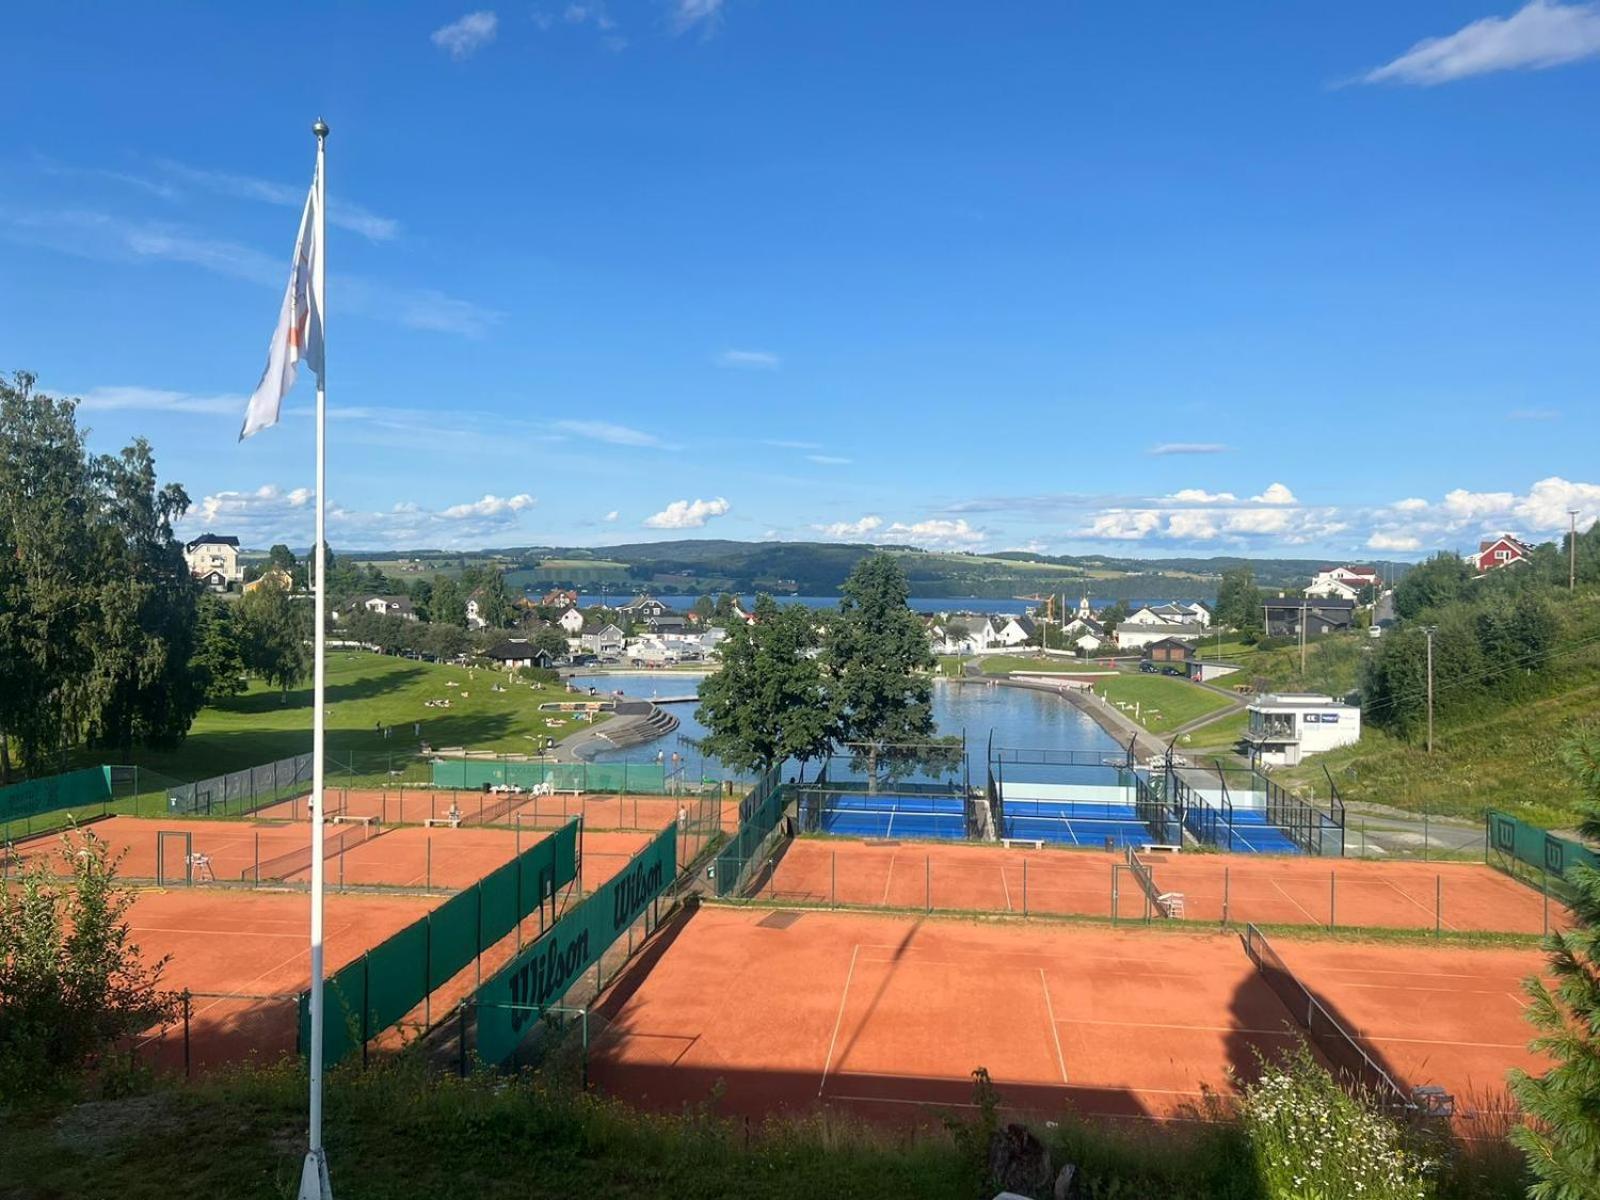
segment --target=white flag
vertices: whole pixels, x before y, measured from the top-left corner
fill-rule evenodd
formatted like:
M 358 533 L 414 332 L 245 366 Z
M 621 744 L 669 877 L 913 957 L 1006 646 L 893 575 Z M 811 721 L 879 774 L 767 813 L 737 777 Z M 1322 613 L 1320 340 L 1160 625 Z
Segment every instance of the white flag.
M 322 315 L 313 284 L 314 267 L 323 250 L 316 239 L 322 223 L 317 220 L 318 181 L 314 178 L 303 214 L 288 285 L 263 376 L 249 400 L 240 440 L 278 422 L 283 398 L 293 387 L 299 362 L 305 362 L 320 379 L 324 366 Z

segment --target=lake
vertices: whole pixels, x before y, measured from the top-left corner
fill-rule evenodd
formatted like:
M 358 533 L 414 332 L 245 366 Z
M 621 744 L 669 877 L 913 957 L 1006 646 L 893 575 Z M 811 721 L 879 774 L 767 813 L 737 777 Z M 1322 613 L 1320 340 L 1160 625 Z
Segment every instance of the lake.
M 992 732 L 994 747 L 1069 749 L 1118 755 L 1122 748 L 1087 715 L 1056 695 L 1018 688 L 986 686 L 935 680 L 932 706 L 940 735 L 966 735 L 972 784 L 980 786 L 985 777 L 987 749 Z M 665 706 L 681 722 L 678 731 L 647 745 L 599 753 L 596 762 L 653 761 L 657 752 L 682 755 L 688 777 L 725 778 L 728 774 L 718 761 L 702 757 L 692 744 L 706 733 L 694 716 L 695 703 L 678 703 Z M 635 699 L 656 699 L 695 692 L 702 676 L 680 672 L 574 675 L 573 683 L 596 687 L 603 694 L 618 690 Z
M 969 597 L 912 597 L 906 602 L 913 611 L 924 614 L 959 611 L 998 615 L 1020 615 L 1037 606 L 1037 602 L 1015 598 Z M 633 594 L 623 591 L 580 594 L 580 608 L 609 604 L 613 606 L 628 603 Z M 839 596 L 800 596 L 778 595 L 773 598 L 781 605 L 800 604 L 815 608 L 836 608 L 840 600 Z M 1168 603 L 1190 603 L 1197 599 L 1210 606 L 1213 602 L 1210 596 L 1181 598 L 1141 598 L 1125 601 L 1131 611 L 1142 606 L 1156 606 Z M 673 610 L 681 612 L 691 609 L 699 596 L 686 594 L 650 594 Z M 1064 595 L 1069 608 L 1076 608 L 1080 592 L 1058 589 L 1057 594 Z M 756 603 L 754 594 L 743 594 L 739 600 L 748 609 Z M 536 600 L 541 592 L 536 588 L 529 590 Z M 1103 599 L 1096 602 L 1097 609 L 1107 603 Z

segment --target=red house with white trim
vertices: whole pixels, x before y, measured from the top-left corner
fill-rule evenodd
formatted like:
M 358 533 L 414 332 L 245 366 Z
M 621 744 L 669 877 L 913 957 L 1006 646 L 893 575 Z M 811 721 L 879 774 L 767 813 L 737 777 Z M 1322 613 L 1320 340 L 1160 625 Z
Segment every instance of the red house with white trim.
M 1533 547 L 1512 534 L 1501 534 L 1494 538 L 1481 541 L 1478 552 L 1471 558 L 1477 570 L 1481 573 L 1511 565 L 1531 558 Z

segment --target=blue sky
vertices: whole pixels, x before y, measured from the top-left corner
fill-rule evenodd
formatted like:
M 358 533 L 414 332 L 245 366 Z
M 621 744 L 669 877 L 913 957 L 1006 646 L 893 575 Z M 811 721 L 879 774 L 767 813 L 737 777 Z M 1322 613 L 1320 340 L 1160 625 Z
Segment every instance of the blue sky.
M 304 6 L 33 5 L 7 15 L 8 66 L 0 113 L 0 369 L 31 369 L 47 390 L 81 396 L 98 448 L 144 433 L 196 504 L 182 531 L 237 532 L 249 544 L 309 540 L 312 388 L 304 373 L 283 424 L 241 444 L 234 439 L 273 329 L 313 158 L 312 119 L 328 119 L 330 494 L 333 547 L 578 545 L 685 536 L 873 540 L 979 550 L 1411 557 L 1504 529 L 1542 538 L 1599 512 L 1600 163 L 1591 147 L 1600 101 L 1600 5 L 1561 2 L 1130 5 L 1044 2 L 827 4 L 782 0 L 611 0 L 604 4 Z

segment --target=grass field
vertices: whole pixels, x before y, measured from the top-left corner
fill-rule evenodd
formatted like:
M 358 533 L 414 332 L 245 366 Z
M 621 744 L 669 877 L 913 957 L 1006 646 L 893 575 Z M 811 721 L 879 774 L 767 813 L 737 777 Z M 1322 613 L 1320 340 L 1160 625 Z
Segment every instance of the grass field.
M 1590 682 L 1552 696 L 1515 705 L 1483 717 L 1439 726 L 1434 754 L 1429 755 L 1421 741 L 1405 743 L 1370 725 L 1364 725 L 1360 744 L 1320 755 L 1301 767 L 1273 772 L 1287 783 L 1323 784 L 1322 767 L 1328 767 L 1344 800 L 1379 803 L 1411 811 L 1477 818 L 1488 808 L 1499 808 L 1530 822 L 1552 828 L 1574 828 L 1582 794 L 1559 759 L 1560 746 L 1574 730 L 1593 721 L 1600 710 L 1600 684 Z
M 1221 718 L 1184 735 L 1180 742 L 1181 750 L 1192 754 L 1198 752 L 1217 754 L 1233 753 L 1234 749 L 1248 726 L 1248 712 L 1241 711 Z
M 1094 659 L 1069 659 L 1053 657 L 1031 657 L 1008 655 L 999 655 L 982 659 L 982 670 L 985 675 L 1001 676 L 1011 673 L 1081 673 L 1087 671 L 1099 671 L 1107 669 Z
M 1229 703 L 1226 697 L 1187 680 L 1157 675 L 1127 674 L 1096 681 L 1093 690 L 1112 703 L 1139 704 L 1140 713 L 1136 718 L 1130 709 L 1127 714 L 1153 733 L 1169 732 L 1189 721 L 1226 707 Z
M 562 689 L 510 683 L 505 672 L 426 663 L 365 652 L 340 650 L 329 653 L 327 729 L 330 779 L 340 773 L 383 774 L 415 765 L 421 743 L 437 748 L 456 746 L 506 752 L 533 752 L 546 736 L 561 737 L 577 725 L 572 719 L 538 712 L 540 702 L 565 698 Z M 140 750 L 136 764 L 183 781 L 195 780 L 311 750 L 312 704 L 309 683 L 289 692 L 286 703 L 279 692 L 253 681 L 248 693 L 202 711 L 183 744 L 171 752 Z M 429 700 L 451 700 L 450 709 L 426 707 Z M 501 693 L 490 690 L 495 683 L 507 689 Z M 390 738 L 383 737 L 384 726 L 393 729 Z

